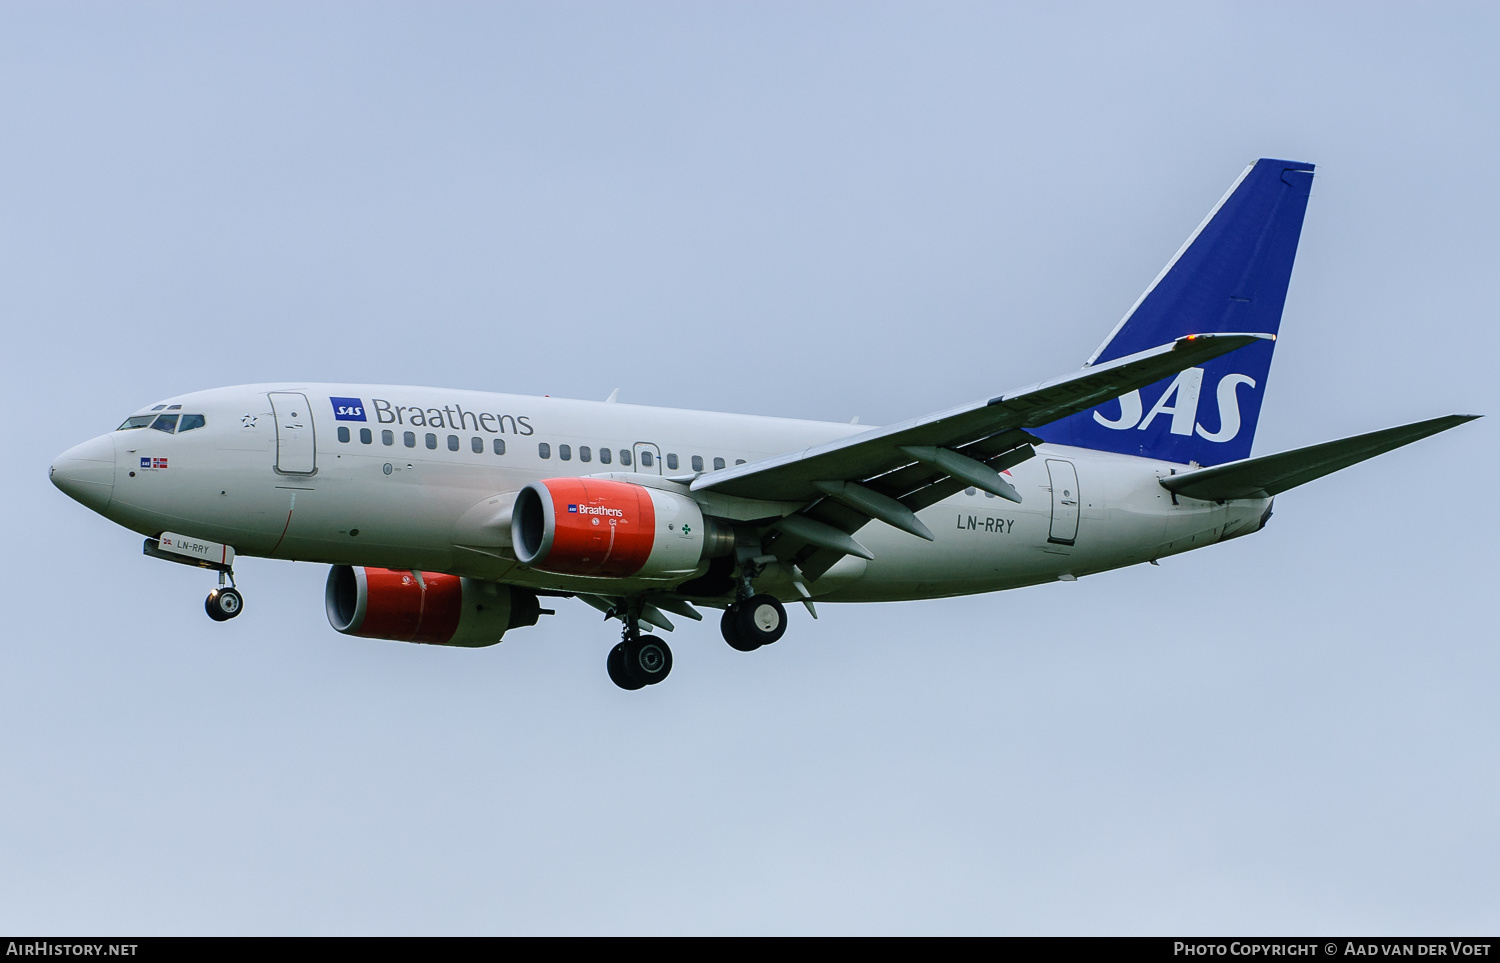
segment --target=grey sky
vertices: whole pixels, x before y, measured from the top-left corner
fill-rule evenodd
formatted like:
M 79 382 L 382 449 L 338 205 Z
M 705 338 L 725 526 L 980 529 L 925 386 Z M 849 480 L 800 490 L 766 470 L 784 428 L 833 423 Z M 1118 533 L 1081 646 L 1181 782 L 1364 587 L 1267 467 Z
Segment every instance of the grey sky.
M 632 695 L 609 684 L 602 662 L 616 631 L 578 602 L 490 650 L 457 651 L 344 638 L 325 624 L 322 566 L 244 560 L 245 617 L 219 626 L 202 615 L 210 576 L 141 557 L 139 539 L 68 500 L 45 480 L 51 458 L 149 400 L 190 389 L 283 378 L 428 384 L 621 400 L 880 424 L 1065 372 L 1087 356 L 1246 163 L 1270 155 L 1319 164 L 1256 450 L 1262 453 L 1454 411 L 1500 412 L 1494 372 L 1499 70 L 1493 5 L 665 5 L 95 4 L 0 4 L 0 368 L 14 446 L 1 487 L 10 548 L 0 565 L 8 622 L 0 660 L 0 928 L 57 933 L 975 932 L 996 933 L 1494 933 L 1500 921 L 1495 518 L 1485 495 L 1498 470 L 1493 417 L 1278 498 L 1273 523 L 1256 537 L 1075 583 L 944 602 L 827 607 L 761 653 L 732 652 L 711 623 L 678 629 L 670 683 Z

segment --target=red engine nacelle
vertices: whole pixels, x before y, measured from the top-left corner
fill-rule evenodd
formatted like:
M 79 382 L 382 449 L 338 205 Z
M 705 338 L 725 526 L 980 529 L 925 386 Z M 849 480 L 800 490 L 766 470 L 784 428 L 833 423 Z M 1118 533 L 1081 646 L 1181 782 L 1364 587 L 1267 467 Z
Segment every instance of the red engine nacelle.
M 520 561 L 538 570 L 562 574 L 619 578 L 634 576 L 661 578 L 689 575 L 727 538 L 732 549 L 732 533 L 703 516 L 696 502 L 683 495 L 613 480 L 582 478 L 555 478 L 533 483 L 519 491 L 514 505 L 511 529 L 513 548 Z
M 498 643 L 506 629 L 536 624 L 541 610 L 536 594 L 504 585 L 439 573 L 402 571 L 337 565 L 331 569 L 324 594 L 329 623 L 340 633 L 370 638 L 471 647 L 480 647 Z

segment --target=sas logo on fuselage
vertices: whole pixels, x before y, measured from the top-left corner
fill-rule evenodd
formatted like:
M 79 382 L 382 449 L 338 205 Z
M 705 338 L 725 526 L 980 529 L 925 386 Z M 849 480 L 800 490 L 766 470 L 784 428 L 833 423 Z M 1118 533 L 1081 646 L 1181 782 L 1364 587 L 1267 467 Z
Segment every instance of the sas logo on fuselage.
M 330 397 L 330 401 L 333 407 L 335 419 L 341 421 L 355 421 L 362 422 L 367 421 L 362 398 Z
M 582 505 L 574 503 L 568 503 L 568 510 L 569 514 L 579 514 L 619 518 L 623 517 L 623 510 L 599 506 Z
M 168 469 L 168 458 L 163 458 L 141 456 L 140 461 L 140 468 L 145 469 Z

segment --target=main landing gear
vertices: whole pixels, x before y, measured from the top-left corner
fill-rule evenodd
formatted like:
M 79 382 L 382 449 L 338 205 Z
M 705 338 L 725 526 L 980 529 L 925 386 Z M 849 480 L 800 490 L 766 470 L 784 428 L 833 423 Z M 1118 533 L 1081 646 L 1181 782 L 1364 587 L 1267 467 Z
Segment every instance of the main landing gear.
M 751 596 L 726 608 L 721 619 L 721 632 L 729 645 L 739 651 L 748 652 L 773 643 L 781 638 L 787 627 L 786 612 L 781 603 L 773 596 L 761 594 Z
M 641 599 L 625 599 L 623 611 L 618 604 L 608 610 L 607 617 L 620 617 L 623 622 L 622 641 L 610 651 L 606 663 L 609 678 L 622 689 L 635 690 L 662 682 L 672 670 L 671 649 L 658 637 L 640 634 Z M 758 569 L 745 565 L 738 589 L 738 600 L 727 607 L 721 619 L 721 632 L 729 645 L 739 651 L 748 652 L 778 641 L 787 629 L 787 615 L 782 603 L 772 595 L 754 593 L 753 578 Z
M 737 600 L 726 608 L 721 619 L 721 631 L 724 638 L 732 648 L 744 652 L 749 652 L 778 641 L 785 632 L 787 625 L 786 611 L 778 599 L 768 594 L 756 594 L 753 581 L 763 570 L 763 563 L 768 559 L 748 557 L 740 558 L 738 578 Z
M 623 618 L 625 627 L 622 633 L 622 641 L 609 652 L 606 665 L 610 679 L 622 689 L 635 690 L 659 683 L 667 677 L 672 667 L 672 654 L 668 645 L 658 637 L 639 634 L 640 600 L 630 600 Z
M 205 602 L 205 609 L 208 616 L 215 621 L 221 622 L 237 617 L 243 610 L 243 597 L 234 586 L 232 572 L 221 569 L 219 587 L 210 592 Z M 225 577 L 227 573 L 229 585 L 225 586 Z

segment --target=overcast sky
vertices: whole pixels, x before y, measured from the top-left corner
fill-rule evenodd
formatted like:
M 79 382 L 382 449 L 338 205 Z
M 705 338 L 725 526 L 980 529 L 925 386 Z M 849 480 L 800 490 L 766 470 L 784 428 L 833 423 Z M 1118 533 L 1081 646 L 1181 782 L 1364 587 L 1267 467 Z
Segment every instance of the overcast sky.
M 326 624 L 321 566 L 243 559 L 244 617 L 215 625 L 201 609 L 212 575 L 142 557 L 139 539 L 56 492 L 45 477 L 53 457 L 155 399 L 197 388 L 282 379 L 411 383 L 706 408 L 882 424 L 1067 372 L 1080 365 L 1245 165 L 1263 155 L 1319 166 L 1255 450 L 1259 454 L 1451 412 L 1500 413 L 1494 283 L 1500 256 L 1500 66 L 1495 5 L 1259 4 L 101 4 L 0 2 L 0 380 L 13 444 L 1 482 L 8 547 L 0 567 L 7 621 L 0 653 L 0 930 L 45 933 L 1493 933 L 1500 928 L 1500 658 L 1495 627 L 1497 420 L 1491 417 L 1279 497 L 1271 526 L 1255 537 L 1084 580 L 968 599 L 796 610 L 784 641 L 751 655 L 729 650 L 713 621 L 678 628 L 670 682 L 639 694 L 615 689 L 602 664 L 618 630 L 577 601 L 491 650 L 459 651 L 341 637 Z

